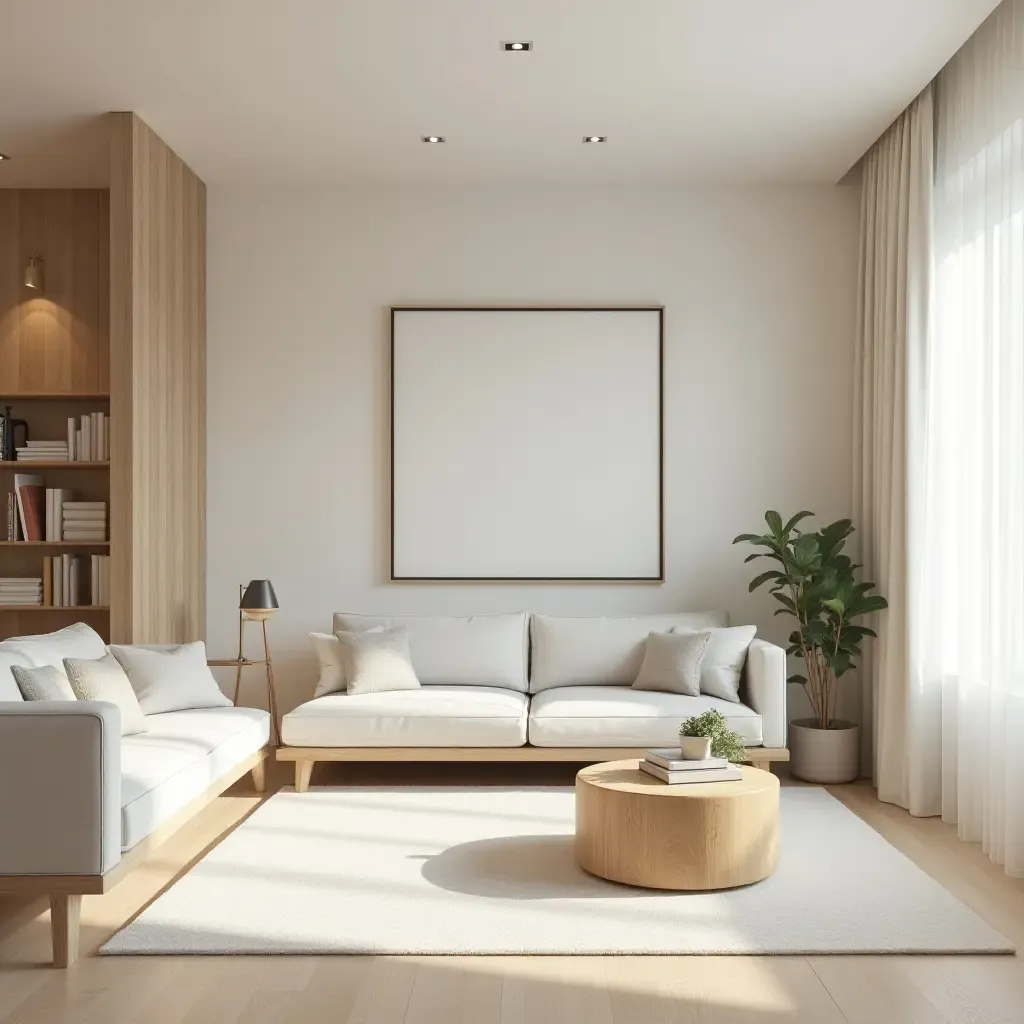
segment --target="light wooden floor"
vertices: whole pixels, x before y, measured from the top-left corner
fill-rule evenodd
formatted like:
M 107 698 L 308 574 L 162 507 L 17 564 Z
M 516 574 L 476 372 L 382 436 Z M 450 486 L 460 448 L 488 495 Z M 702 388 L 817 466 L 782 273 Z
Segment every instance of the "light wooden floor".
M 1024 1021 L 1024 957 L 451 957 L 362 957 L 104 958 L 93 955 L 97 946 L 259 803 L 245 783 L 215 803 L 116 888 L 102 897 L 86 897 L 83 910 L 83 959 L 66 972 L 43 967 L 49 958 L 48 911 L 41 903 L 0 903 L 0 1020 L 6 1024 L 236 1024 L 490 1024 L 787 1024 L 794 1021 L 810 1024 L 1007 1024 Z M 912 819 L 902 811 L 877 802 L 869 786 L 858 784 L 832 791 L 902 851 L 1024 949 L 1024 882 L 1007 879 L 975 846 L 958 842 L 954 829 L 933 819 Z M 320 767 L 313 782 L 365 782 L 454 781 L 476 784 L 517 782 L 572 783 L 569 766 L 364 766 Z M 289 781 L 275 771 L 276 786 Z

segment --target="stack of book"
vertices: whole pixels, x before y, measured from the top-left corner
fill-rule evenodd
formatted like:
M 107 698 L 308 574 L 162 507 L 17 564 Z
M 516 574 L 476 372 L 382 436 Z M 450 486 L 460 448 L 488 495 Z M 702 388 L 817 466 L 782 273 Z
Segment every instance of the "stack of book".
M 72 417 L 68 419 L 68 430 L 67 447 L 71 461 L 108 461 L 110 448 L 110 417 L 100 411 L 81 416 L 78 422 Z
M 645 759 L 639 762 L 640 769 L 650 775 L 668 784 L 689 784 L 726 781 L 739 781 L 743 777 L 740 769 L 732 765 L 724 758 L 711 758 L 700 760 L 684 760 L 679 749 L 655 749 L 647 751 Z
M 43 604 L 55 607 L 66 607 L 86 605 L 94 603 L 87 599 L 87 561 L 84 555 L 66 554 L 43 558 Z
M 62 514 L 61 539 L 67 542 L 104 542 L 107 538 L 107 505 L 105 501 L 69 501 L 65 499 L 62 504 Z
M 69 461 L 69 450 L 67 441 L 28 440 L 24 447 L 16 447 L 16 459 L 20 461 L 27 461 L 64 462 Z
M 65 502 L 73 500 L 75 495 L 69 490 L 62 488 L 47 488 L 45 492 L 45 540 L 49 542 L 59 542 L 63 540 L 63 506 Z
M 0 606 L 21 605 L 43 605 L 43 580 L 39 578 L 7 577 L 0 577 Z
M 93 554 L 91 558 L 90 574 L 91 588 L 91 602 L 93 606 L 101 607 L 108 607 L 110 603 L 110 556 Z

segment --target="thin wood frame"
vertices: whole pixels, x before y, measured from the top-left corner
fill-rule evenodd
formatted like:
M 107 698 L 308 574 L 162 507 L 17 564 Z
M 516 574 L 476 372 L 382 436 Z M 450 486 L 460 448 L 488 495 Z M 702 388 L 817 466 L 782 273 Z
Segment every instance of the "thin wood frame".
M 663 584 L 666 579 L 665 537 L 664 424 L 664 305 L 609 306 L 396 306 L 389 307 L 389 515 L 390 529 L 389 552 L 389 580 L 394 582 L 445 583 L 582 583 Z M 409 312 L 652 312 L 658 315 L 658 570 L 656 576 L 419 576 L 397 575 L 395 571 L 395 315 Z

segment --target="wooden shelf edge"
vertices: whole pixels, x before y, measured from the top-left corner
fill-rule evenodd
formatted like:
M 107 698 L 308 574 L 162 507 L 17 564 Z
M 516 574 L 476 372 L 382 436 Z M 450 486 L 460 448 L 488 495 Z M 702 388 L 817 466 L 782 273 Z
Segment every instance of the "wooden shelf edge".
M 99 547 L 106 548 L 110 546 L 110 541 L 61 541 L 57 542 L 49 541 L 5 541 L 0 541 L 0 547 L 7 548 L 66 548 Z
M 65 461 L 43 460 L 0 460 L 0 469 L 15 471 L 19 469 L 32 469 L 36 470 L 55 469 L 73 469 L 78 470 L 101 469 L 109 469 L 110 465 L 109 461 Z
M 0 392 L 0 401 L 12 402 L 29 400 L 48 401 L 59 401 L 66 400 L 77 401 L 100 400 L 110 400 L 110 392 L 32 392 L 10 393 Z
M 16 612 L 20 613 L 31 612 L 109 612 L 109 606 L 75 606 L 31 605 L 18 605 L 0 604 L 0 614 L 7 612 Z

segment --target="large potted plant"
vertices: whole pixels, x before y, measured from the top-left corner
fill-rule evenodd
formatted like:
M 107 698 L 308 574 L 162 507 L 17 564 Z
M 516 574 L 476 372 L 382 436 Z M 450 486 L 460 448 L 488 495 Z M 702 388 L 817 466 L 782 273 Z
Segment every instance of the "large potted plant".
M 791 771 L 799 778 L 816 783 L 839 783 L 854 780 L 859 772 L 859 727 L 854 723 L 836 718 L 838 680 L 854 667 L 864 639 L 877 634 L 853 620 L 888 607 L 885 598 L 873 593 L 875 583 L 856 581 L 856 570 L 860 568 L 843 551 L 847 538 L 855 531 L 850 520 L 839 520 L 813 533 L 801 531 L 797 525 L 814 513 L 802 511 L 784 523 L 778 511 L 768 511 L 764 517 L 770 531 L 764 535 L 742 534 L 733 543 L 748 543 L 767 550 L 748 555 L 746 562 L 765 557 L 779 565 L 757 576 L 748 585 L 751 592 L 767 583 L 775 600 L 782 606 L 774 613 L 795 617 L 798 627 L 790 634 L 787 654 L 804 660 L 804 672 L 790 676 L 788 681 L 803 684 L 813 710 L 813 718 L 790 721 Z

